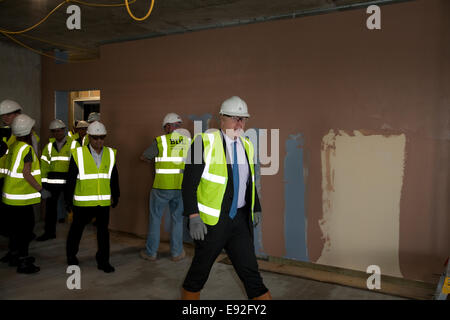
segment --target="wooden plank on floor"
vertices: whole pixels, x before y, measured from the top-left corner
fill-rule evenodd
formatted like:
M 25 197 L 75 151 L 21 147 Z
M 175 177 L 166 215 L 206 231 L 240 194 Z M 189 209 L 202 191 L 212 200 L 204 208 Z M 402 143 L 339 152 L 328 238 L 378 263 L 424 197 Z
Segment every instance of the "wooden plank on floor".
M 258 263 L 260 270 L 265 271 L 304 278 L 317 281 L 336 284 L 346 286 L 372 291 L 367 288 L 367 278 L 371 275 L 360 271 L 353 270 L 304 262 L 299 262 L 281 258 L 271 257 L 266 260 L 258 259 Z M 372 290 L 376 292 L 413 299 L 422 300 L 431 300 L 436 286 L 436 285 L 428 283 L 400 278 L 385 275 L 381 275 L 381 289 Z M 223 263 L 231 264 L 230 259 L 226 258 L 219 261 Z

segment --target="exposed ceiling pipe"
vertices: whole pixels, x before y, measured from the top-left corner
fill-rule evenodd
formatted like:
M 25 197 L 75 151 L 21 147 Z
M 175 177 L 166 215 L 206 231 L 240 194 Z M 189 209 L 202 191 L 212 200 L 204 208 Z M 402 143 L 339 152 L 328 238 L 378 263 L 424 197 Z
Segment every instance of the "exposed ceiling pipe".
M 325 14 L 335 12 L 355 9 L 366 8 L 371 5 L 376 5 L 380 6 L 384 5 L 402 3 L 402 2 L 417 1 L 415 0 L 374 0 L 370 1 L 365 1 L 357 3 L 341 5 L 324 8 L 297 11 L 287 14 L 276 15 L 243 20 L 239 20 L 200 26 L 196 27 L 184 27 L 178 30 L 171 30 L 167 32 L 157 32 L 133 37 L 119 38 L 112 40 L 104 41 L 100 42 L 100 45 L 129 41 L 151 38 L 197 31 L 220 28 L 243 25 L 255 23 L 286 19 L 290 19 L 314 15 Z

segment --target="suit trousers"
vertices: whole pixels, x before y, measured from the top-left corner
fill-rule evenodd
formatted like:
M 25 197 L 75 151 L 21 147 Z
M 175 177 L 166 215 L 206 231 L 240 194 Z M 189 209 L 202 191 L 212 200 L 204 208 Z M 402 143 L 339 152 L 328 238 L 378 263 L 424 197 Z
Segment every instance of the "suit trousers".
M 32 205 L 18 206 L 4 205 L 6 210 L 8 217 L 10 229 L 9 238 L 9 251 L 12 253 L 17 254 L 21 257 L 27 257 L 29 253 L 28 251 L 31 238 L 35 224 L 33 207 Z
M 56 234 L 57 215 L 58 205 L 58 200 L 60 195 L 64 190 L 64 184 L 48 184 L 48 189 L 51 193 L 51 197 L 46 200 L 46 204 L 45 227 L 45 234 L 52 235 Z
M 195 240 L 195 252 L 192 263 L 183 284 L 183 288 L 188 291 L 197 292 L 201 290 L 208 279 L 210 271 L 214 262 L 224 248 L 229 257 L 238 276 L 243 283 L 248 297 L 250 299 L 260 296 L 268 291 L 263 282 L 259 272 L 254 247 L 250 220 L 248 210 L 238 209 L 236 216 L 232 219 L 226 214 L 221 213 L 218 223 L 214 226 L 207 225 L 207 233 L 204 240 Z
M 97 238 L 98 250 L 96 256 L 97 263 L 101 265 L 109 262 L 110 248 L 110 243 L 108 226 L 109 224 L 109 214 L 110 206 L 83 207 L 75 206 L 73 208 L 73 220 L 68 235 L 66 249 L 66 253 L 68 258 L 76 257 L 79 250 L 79 246 L 84 228 L 87 224 L 91 222 L 94 217 L 96 218 Z

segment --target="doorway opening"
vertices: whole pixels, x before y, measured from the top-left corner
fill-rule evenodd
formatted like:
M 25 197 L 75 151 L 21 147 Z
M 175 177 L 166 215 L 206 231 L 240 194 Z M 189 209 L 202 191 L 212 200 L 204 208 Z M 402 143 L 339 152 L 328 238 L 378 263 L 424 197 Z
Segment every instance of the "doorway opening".
M 100 100 L 101 102 L 100 90 L 83 90 L 79 91 L 55 91 L 55 118 L 61 120 L 67 124 L 68 130 L 73 131 L 78 121 L 83 120 L 87 121 L 88 117 L 91 112 L 96 112 L 100 113 Z

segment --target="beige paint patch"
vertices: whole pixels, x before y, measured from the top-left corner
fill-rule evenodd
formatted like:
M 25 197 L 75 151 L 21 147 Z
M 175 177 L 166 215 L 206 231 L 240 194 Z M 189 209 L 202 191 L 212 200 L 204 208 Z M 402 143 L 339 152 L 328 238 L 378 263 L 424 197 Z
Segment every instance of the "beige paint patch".
M 322 253 L 317 263 L 364 271 L 371 265 L 378 265 L 381 269 L 381 273 L 394 276 L 401 276 L 399 264 L 399 228 L 400 200 L 403 181 L 405 149 L 406 138 L 404 134 L 388 136 L 378 135 L 364 135 L 359 131 L 354 131 L 353 137 L 342 131 L 337 134 L 332 130 L 323 138 L 321 155 L 322 165 L 322 183 L 323 217 L 319 222 L 325 243 Z

